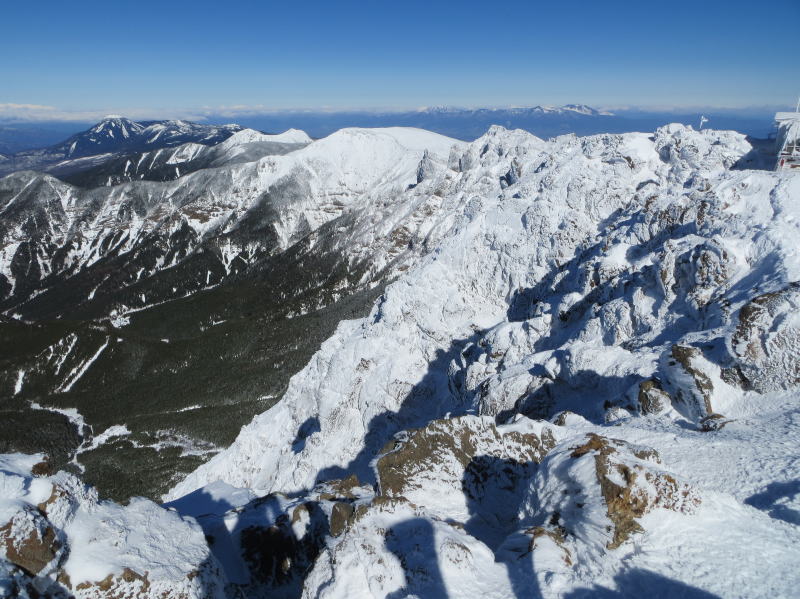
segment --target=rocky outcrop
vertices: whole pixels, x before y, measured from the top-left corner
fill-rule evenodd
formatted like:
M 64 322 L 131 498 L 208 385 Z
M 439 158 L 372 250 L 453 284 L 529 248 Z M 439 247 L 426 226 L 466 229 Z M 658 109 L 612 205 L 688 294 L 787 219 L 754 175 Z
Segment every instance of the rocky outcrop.
M 649 379 L 639 384 L 637 396 L 638 406 L 642 414 L 649 415 L 656 415 L 661 414 L 668 410 L 671 404 L 671 397 L 664 391 L 660 382 L 656 379 Z
M 800 283 L 793 282 L 781 290 L 757 296 L 739 310 L 737 326 L 730 337 L 730 349 L 736 360 L 740 372 L 754 389 L 760 392 L 791 388 L 800 385 L 800 321 L 797 316 L 800 312 Z
M 485 472 L 486 464 L 500 460 L 506 468 L 522 473 L 526 467 L 540 462 L 555 443 L 554 431 L 546 426 L 532 427 L 528 430 L 509 430 L 495 425 L 493 419 L 467 416 L 433 421 L 423 428 L 405 431 L 387 444 L 377 462 L 378 487 L 380 496 L 403 497 L 413 502 L 422 494 L 428 495 L 434 486 L 440 487 L 444 493 L 460 490 L 466 469 L 472 469 L 477 479 L 485 479 L 489 474 Z
M 714 413 L 712 403 L 714 388 L 711 378 L 704 370 L 705 361 L 699 349 L 683 345 L 673 345 L 668 356 L 665 360 L 665 368 L 670 383 L 675 391 L 675 398 L 682 411 L 695 420 L 700 420 Z
M 342 597 L 350 581 L 370 579 L 368 596 L 382 596 L 391 592 L 431 597 L 445 587 L 456 596 L 469 596 L 482 581 L 492 579 L 493 592 L 519 593 L 585 566 L 585 558 L 619 548 L 634 535 L 643 532 L 642 517 L 659 509 L 682 515 L 692 515 L 702 503 L 699 494 L 692 487 L 662 468 L 658 454 L 652 449 L 593 434 L 570 438 L 555 446 L 528 438 L 523 451 L 512 442 L 509 452 L 483 456 L 474 454 L 482 448 L 495 446 L 509 431 L 491 425 L 487 418 L 463 417 L 399 434 L 394 448 L 377 461 L 381 494 L 355 508 L 357 514 L 346 531 L 326 546 L 306 579 L 302 597 Z M 462 511 L 453 471 L 462 470 L 462 491 L 468 510 Z M 513 456 L 532 459 L 528 471 L 520 470 Z M 423 472 L 442 473 L 441 484 L 421 477 Z M 447 508 L 437 497 L 448 494 Z M 507 508 L 520 505 L 509 519 Z M 357 555 L 364 555 L 369 565 L 362 564 Z
M 618 548 L 633 535 L 643 531 L 640 519 L 654 509 L 666 509 L 686 514 L 692 513 L 701 503 L 699 494 L 690 486 L 661 468 L 659 456 L 655 450 L 591 433 L 577 444 L 573 441 L 559 445 L 543 462 L 532 484 L 521 512 L 522 520 L 559 527 L 560 533 L 580 544 L 592 547 Z
M 19 596 L 90 599 L 223 599 L 225 580 L 218 563 L 209 550 L 201 530 L 196 524 L 145 499 L 133 499 L 128 507 L 98 500 L 96 493 L 84 487 L 74 476 L 61 472 L 48 476 L 43 475 L 41 456 L 0 456 L 0 488 L 4 491 L 0 499 L 0 586 L 10 584 Z M 35 469 L 39 474 L 36 478 L 30 471 Z
M 55 529 L 41 513 L 31 507 L 26 506 L 15 514 L 7 523 L 0 527 L 0 544 L 4 549 L 6 559 L 26 572 L 34 576 L 45 575 L 55 570 L 54 564 L 57 564 L 62 556 L 62 547 Z

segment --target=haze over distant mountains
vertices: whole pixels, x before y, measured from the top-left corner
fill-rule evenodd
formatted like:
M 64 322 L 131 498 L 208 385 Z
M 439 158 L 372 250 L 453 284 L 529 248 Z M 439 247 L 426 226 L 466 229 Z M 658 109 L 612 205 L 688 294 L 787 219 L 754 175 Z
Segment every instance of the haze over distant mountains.
M 283 110 L 279 111 L 215 110 L 200 112 L 203 122 L 210 124 L 238 123 L 244 127 L 273 132 L 294 128 L 302 129 L 315 138 L 323 137 L 343 127 L 367 127 L 412 126 L 422 128 L 463 140 L 470 141 L 482 135 L 490 125 L 497 124 L 510 128 L 521 128 L 544 138 L 570 133 L 581 135 L 638 131 L 649 131 L 673 121 L 697 127 L 701 112 L 695 109 L 678 110 L 630 109 L 606 111 L 579 104 L 568 104 L 560 107 L 542 106 L 498 108 L 431 107 L 398 111 L 348 110 Z M 4 122 L 0 116 L 0 154 L 8 154 L 52 145 L 79 131 L 90 127 L 95 123 L 88 121 L 58 122 Z M 762 109 L 703 109 L 703 113 L 709 120 L 707 127 L 735 130 L 755 137 L 765 138 L 773 129 L 773 110 L 766 107 Z
M 482 135 L 492 124 L 511 129 L 520 128 L 544 139 L 564 134 L 589 135 L 600 133 L 619 133 L 639 131 L 651 131 L 666 124 L 676 122 L 697 128 L 701 113 L 694 110 L 678 111 L 665 111 L 629 109 L 610 112 L 579 104 L 569 104 L 560 107 L 542 106 L 502 108 L 467 108 L 435 107 L 397 112 L 343 111 L 339 112 L 307 111 L 289 111 L 260 114 L 228 116 L 228 120 L 232 119 L 244 126 L 267 131 L 281 131 L 292 126 L 302 129 L 314 137 L 321 137 L 341 128 L 353 126 L 364 127 L 406 126 L 421 128 L 466 141 L 471 141 Z M 709 120 L 707 127 L 735 130 L 759 138 L 766 137 L 773 129 L 773 111 L 766 109 L 762 111 L 711 111 L 703 113 Z M 224 122 L 224 118 L 210 114 L 208 122 Z

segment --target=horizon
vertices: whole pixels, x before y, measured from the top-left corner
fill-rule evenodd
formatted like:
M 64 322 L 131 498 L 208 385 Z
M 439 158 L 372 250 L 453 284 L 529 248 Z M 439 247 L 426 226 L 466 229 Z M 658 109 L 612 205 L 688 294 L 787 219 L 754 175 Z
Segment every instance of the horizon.
M 492 15 L 481 2 L 466 2 L 457 9 L 414 1 L 401 7 L 363 6 L 353 2 L 297 8 L 244 1 L 226 9 L 226 19 L 219 20 L 220 7 L 210 2 L 172 2 L 168 6 L 147 2 L 121 2 L 112 6 L 93 0 L 75 6 L 45 1 L 47 20 L 41 20 L 42 5 L 13 5 L 5 8 L 8 23 L 37 22 L 37 28 L 12 27 L 0 41 L 0 51 L 16 58 L 1 65 L 0 121 L 90 121 L 110 112 L 136 119 L 181 118 L 200 121 L 212 115 L 265 114 L 289 112 L 402 112 L 432 105 L 463 108 L 557 106 L 579 102 L 599 109 L 673 112 L 707 110 L 750 112 L 760 108 L 794 108 L 800 84 L 791 62 L 774 59 L 792 53 L 790 36 L 775 35 L 774 14 L 800 18 L 800 6 L 792 0 L 781 0 L 754 14 L 751 3 L 714 0 L 699 6 L 682 0 L 667 7 L 638 6 L 619 0 L 599 6 L 587 2 L 562 6 L 517 2 Z M 65 32 L 90 31 L 78 44 L 63 44 Z M 730 43 L 733 31 L 748 43 Z
M 794 104 L 753 105 L 740 107 L 701 105 L 673 106 L 666 105 L 654 106 L 617 105 L 611 106 L 593 105 L 581 102 L 569 102 L 562 104 L 550 104 L 540 103 L 496 105 L 462 104 L 398 107 L 324 107 L 271 108 L 264 106 L 232 106 L 204 107 L 200 110 L 188 111 L 126 109 L 128 110 L 94 109 L 75 111 L 64 111 L 55 107 L 40 105 L 0 104 L 0 126 L 50 124 L 85 124 L 96 123 L 108 118 L 123 118 L 135 121 L 181 120 L 202 123 L 220 124 L 225 119 L 242 119 L 275 116 L 307 115 L 311 116 L 360 114 L 371 115 L 382 115 L 423 113 L 437 111 L 504 110 L 559 109 L 570 106 L 591 108 L 609 116 L 629 117 L 659 115 L 685 116 L 704 113 L 736 118 L 763 118 L 780 111 L 793 111 L 798 107 Z

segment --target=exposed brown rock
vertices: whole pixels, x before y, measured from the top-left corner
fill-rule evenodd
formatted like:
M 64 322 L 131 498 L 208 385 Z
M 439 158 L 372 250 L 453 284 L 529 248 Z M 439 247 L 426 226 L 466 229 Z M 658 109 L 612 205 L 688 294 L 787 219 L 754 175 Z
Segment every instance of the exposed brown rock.
M 11 520 L 0 528 L 0 543 L 5 547 L 6 559 L 32 575 L 37 575 L 45 569 L 57 556 L 61 547 L 55 529 L 40 515 L 28 510 L 22 510 L 13 516 Z
M 311 506 L 307 503 L 303 503 L 294 509 L 291 514 L 291 521 L 293 524 L 299 522 L 303 517 L 310 518 L 311 516 Z
M 31 472 L 35 476 L 39 477 L 44 476 L 52 476 L 55 472 L 51 463 L 48 455 L 45 455 L 42 461 L 37 463 L 32 467 Z
M 63 570 L 59 570 L 56 578 L 57 582 L 65 586 L 66 588 L 71 589 L 72 587 L 71 581 L 69 575 Z
M 354 508 L 352 504 L 344 502 L 337 502 L 332 507 L 330 519 L 330 534 L 335 537 L 340 536 L 348 527 L 354 512 Z
M 351 499 L 355 499 L 359 496 L 354 492 L 359 488 L 364 489 L 356 475 L 352 474 L 347 479 L 337 479 L 325 482 L 320 485 L 321 490 L 316 495 L 317 499 L 324 500 Z
M 693 360 L 701 355 L 700 350 L 694 347 L 678 345 L 673 345 L 671 351 L 671 356 L 693 380 L 698 394 L 694 394 L 698 400 L 705 415 L 713 413 L 711 402 L 711 398 L 714 390 L 712 382 L 707 375 L 693 366 Z M 683 393 L 692 393 L 692 390 L 679 389 L 678 394 L 678 399 L 687 403 L 688 400 Z
M 418 475 L 424 475 L 435 469 L 441 469 L 444 476 L 460 481 L 464 470 L 477 455 L 487 455 L 520 463 L 539 462 L 556 443 L 551 431 L 545 431 L 541 438 L 532 433 L 521 433 L 514 431 L 502 434 L 491 420 L 471 417 L 463 417 L 433 421 L 423 428 L 407 430 L 405 439 L 391 442 L 385 446 L 377 464 L 381 495 L 402 496 L 419 486 L 413 479 Z
M 598 484 L 607 508 L 607 514 L 613 525 L 612 539 L 606 544 L 609 549 L 616 549 L 633 534 L 644 531 L 637 520 L 655 507 L 661 507 L 675 511 L 688 511 L 693 507 L 701 502 L 688 485 L 677 482 L 675 478 L 665 473 L 649 470 L 638 464 L 631 465 L 624 462 L 618 457 L 621 448 L 626 448 L 639 459 L 650 460 L 657 460 L 658 456 L 654 449 L 638 450 L 623 441 L 602 437 L 590 432 L 585 443 L 572 449 L 571 457 L 580 458 L 593 453 Z M 640 482 L 640 477 L 656 489 L 655 497 L 649 495 L 647 487 Z M 614 481 L 620 479 L 624 482 L 621 485 Z
M 639 386 L 638 397 L 639 408 L 642 414 L 657 414 L 661 413 L 669 407 L 671 400 L 669 394 L 664 391 L 659 381 L 655 379 L 649 379 L 642 382 Z
M 150 582 L 148 578 L 148 572 L 141 574 L 127 567 L 118 575 L 109 575 L 99 581 L 90 582 L 86 581 L 78 584 L 75 588 L 82 591 L 81 595 L 100 599 L 147 599 L 150 588 Z M 180 599 L 181 594 L 165 594 L 162 599 Z
M 751 390 L 752 386 L 749 380 L 744 375 L 739 365 L 727 368 L 722 368 L 720 374 L 721 379 L 728 384 L 746 391 Z

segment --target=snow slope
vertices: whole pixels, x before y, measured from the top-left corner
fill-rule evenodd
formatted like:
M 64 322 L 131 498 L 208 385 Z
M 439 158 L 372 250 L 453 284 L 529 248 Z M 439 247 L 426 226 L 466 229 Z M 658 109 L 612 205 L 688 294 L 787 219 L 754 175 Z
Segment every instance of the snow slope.
M 794 449 L 800 426 L 800 255 L 800 178 L 796 174 L 738 170 L 750 147 L 741 134 L 669 125 L 653 133 L 541 139 L 495 126 L 473 144 L 457 145 L 416 130 L 344 130 L 288 155 L 258 162 L 267 179 L 292 168 L 309 192 L 282 210 L 277 228 L 283 245 L 301 230 L 298 213 L 312 226 L 337 213 L 342 256 L 351 261 L 370 254 L 374 268 L 392 267 L 395 278 L 364 319 L 343 321 L 301 372 L 293 377 L 281 401 L 243 428 L 237 440 L 171 490 L 166 507 L 199 523 L 229 591 L 252 597 L 352 598 L 357 597 L 792 597 L 800 581 L 800 462 Z
M 336 217 L 356 201 L 372 201 L 365 196 L 391 198 L 416 180 L 416 170 L 424 151 L 444 159 L 455 140 L 420 130 L 398 128 L 381 130 L 345 129 L 291 153 L 192 173 L 174 181 L 160 183 L 144 181 L 90 190 L 75 188 L 49 176 L 30 172 L 16 173 L 0 180 L 0 293 L 20 304 L 40 288 L 52 286 L 47 277 L 67 278 L 107 256 L 131 253 L 146 246 L 162 247 L 164 255 L 131 282 L 170 266 L 190 254 L 201 242 L 215 236 L 227 236 L 225 267 L 239 255 L 246 261 L 255 252 L 273 251 L 271 236 L 262 233 L 259 239 L 236 240 L 235 233 L 253 213 L 268 210 L 281 249 Z M 221 150 L 229 159 L 244 146 L 235 143 Z M 177 237 L 183 242 L 188 235 L 190 239 L 186 247 L 169 247 Z M 306 138 L 302 132 L 290 131 L 277 137 Z M 30 230 L 27 224 L 32 217 L 42 225 Z M 264 135 L 243 131 L 248 140 L 255 135 L 262 143 Z M 152 242 L 153 235 L 162 237 L 160 245 Z M 192 147 L 182 146 L 179 150 L 191 153 Z
M 430 171 L 406 197 L 427 193 L 443 198 L 426 225 L 429 252 L 388 288 L 365 320 L 344 322 L 290 385 L 282 401 L 244 428 L 234 444 L 198 469 L 168 495 L 174 499 L 217 480 L 259 492 L 303 492 L 321 481 L 356 474 L 363 481 L 375 481 L 374 459 L 394 433 L 449 415 L 479 413 L 505 421 L 519 413 L 547 419 L 565 408 L 582 416 L 574 434 L 588 427 L 610 437 L 631 436 L 673 457 L 670 467 L 710 497 L 690 524 L 706 531 L 684 565 L 670 549 L 680 537 L 649 535 L 642 540 L 660 575 L 736 597 L 736 585 L 687 574 L 709 555 L 753 596 L 787 593 L 798 580 L 786 574 L 795 554 L 774 561 L 758 560 L 758 571 L 776 586 L 758 588 L 729 545 L 753 534 L 768 555 L 778 551 L 771 535 L 796 537 L 798 531 L 741 503 L 758 501 L 758 490 L 798 476 L 798 463 L 780 449 L 797 427 L 793 423 L 771 447 L 778 465 L 765 477 L 746 467 L 750 495 L 734 497 L 724 475 L 694 474 L 699 455 L 725 438 L 736 448 L 737 464 L 758 458 L 760 436 L 740 420 L 740 415 L 766 403 L 760 394 L 797 386 L 797 300 L 800 178 L 784 174 L 730 170 L 750 149 L 741 134 L 668 126 L 655 133 L 558 138 L 547 143 L 523 132 L 495 128 Z M 564 573 L 566 582 L 547 591 L 548 596 L 595 583 L 613 586 L 628 564 L 615 553 L 609 557 L 598 538 L 577 538 L 573 552 L 588 551 L 586 562 Z M 324 588 L 324 596 L 353 596 L 347 581 L 356 574 L 346 569 L 315 579 L 308 596 Z M 731 538 L 710 539 L 716 526 L 724 527 Z M 651 435 L 651 418 L 670 433 Z M 364 566 L 370 576 L 379 559 Z M 789 406 L 796 406 L 797 395 L 788 395 Z

